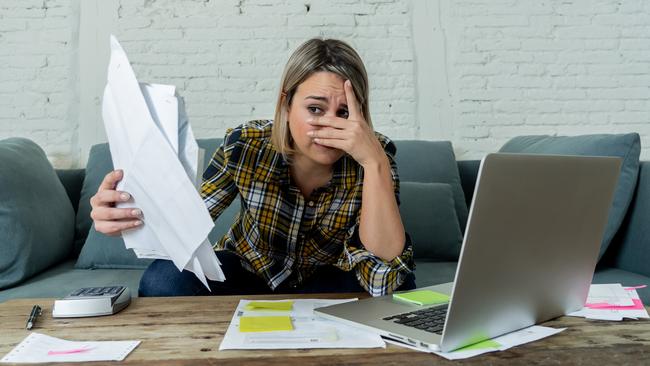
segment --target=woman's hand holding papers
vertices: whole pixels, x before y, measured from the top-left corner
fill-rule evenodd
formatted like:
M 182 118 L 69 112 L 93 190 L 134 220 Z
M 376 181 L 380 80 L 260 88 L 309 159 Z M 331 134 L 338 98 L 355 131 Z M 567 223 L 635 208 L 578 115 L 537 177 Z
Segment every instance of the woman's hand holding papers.
M 129 193 L 115 190 L 116 185 L 123 177 L 123 170 L 116 170 L 107 174 L 100 185 L 96 194 L 90 200 L 92 210 L 90 215 L 94 222 L 97 231 L 110 236 L 120 235 L 122 231 L 142 225 L 142 210 L 135 208 L 115 208 L 116 203 L 129 201 L 131 197 Z

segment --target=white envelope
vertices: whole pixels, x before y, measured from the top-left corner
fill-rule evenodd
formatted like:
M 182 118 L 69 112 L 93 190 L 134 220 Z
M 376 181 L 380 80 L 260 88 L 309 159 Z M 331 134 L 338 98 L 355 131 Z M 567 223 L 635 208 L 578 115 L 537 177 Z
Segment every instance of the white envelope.
M 179 270 L 187 269 L 193 272 L 209 290 L 206 278 L 218 281 L 226 280 L 208 238 L 208 234 L 215 225 L 197 189 L 200 185 L 198 164 L 200 152 L 184 111 L 182 100 L 175 95 L 175 87 L 170 85 L 148 84 L 139 84 L 124 51 L 115 37 L 111 35 L 111 56 L 109 64 L 107 83 L 104 93 L 102 112 L 114 167 L 124 171 L 124 176 L 117 188 L 132 194 L 132 201 L 116 205 L 123 208 L 137 207 L 143 210 L 145 225 L 122 233 L 126 248 L 132 248 L 139 258 L 158 258 L 171 260 Z

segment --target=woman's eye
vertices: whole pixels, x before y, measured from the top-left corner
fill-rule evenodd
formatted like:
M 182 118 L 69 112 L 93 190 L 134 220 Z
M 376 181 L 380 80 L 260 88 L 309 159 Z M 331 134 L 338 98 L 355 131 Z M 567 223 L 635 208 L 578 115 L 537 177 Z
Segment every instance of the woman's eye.
M 344 118 L 347 119 L 349 115 L 349 112 L 346 110 L 342 110 L 338 112 L 338 114 L 340 118 Z
M 309 111 L 313 114 L 320 114 L 322 111 L 322 109 L 318 107 L 312 106 L 308 106 L 310 107 L 307 107 Z

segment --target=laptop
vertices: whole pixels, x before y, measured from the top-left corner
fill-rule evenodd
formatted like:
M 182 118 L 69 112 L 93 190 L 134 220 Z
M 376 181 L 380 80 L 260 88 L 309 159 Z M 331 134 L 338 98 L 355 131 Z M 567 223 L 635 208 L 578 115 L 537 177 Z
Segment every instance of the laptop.
M 385 338 L 428 351 L 451 351 L 555 318 L 582 308 L 587 296 L 620 170 L 622 158 L 549 155 L 537 155 L 494 153 L 482 158 L 454 282 L 421 288 L 450 295 L 449 304 L 422 306 L 404 302 L 387 295 L 315 309 L 316 313 L 321 316 L 380 333 Z

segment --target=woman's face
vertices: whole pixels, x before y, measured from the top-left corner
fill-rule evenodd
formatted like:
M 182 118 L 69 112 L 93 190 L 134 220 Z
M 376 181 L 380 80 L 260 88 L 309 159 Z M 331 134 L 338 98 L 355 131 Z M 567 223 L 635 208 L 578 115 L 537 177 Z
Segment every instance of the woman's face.
M 296 157 L 301 156 L 321 165 L 332 165 L 344 155 L 343 151 L 314 143 L 306 132 L 321 128 L 311 125 L 309 121 L 322 116 L 348 118 L 348 109 L 343 85 L 345 80 L 338 75 L 330 72 L 322 71 L 313 74 L 297 87 L 288 111 L 289 129 L 294 142 L 293 147 L 296 151 Z

